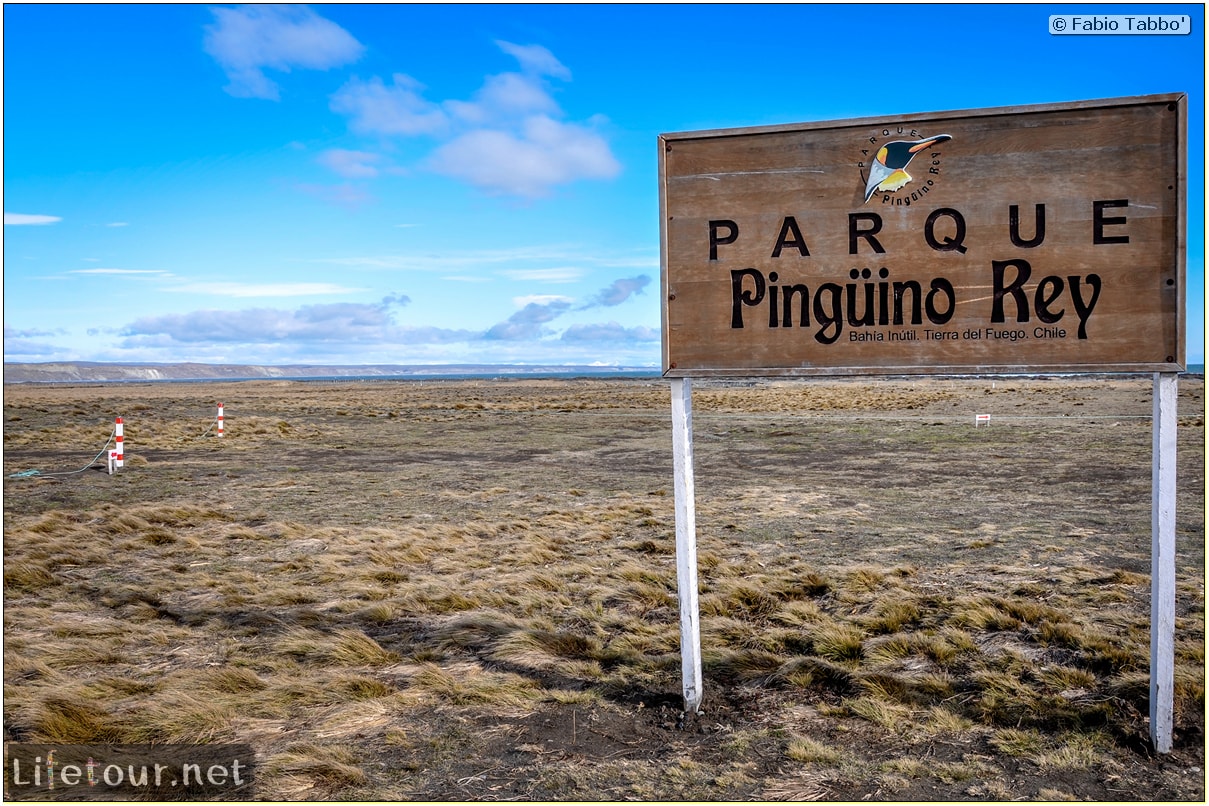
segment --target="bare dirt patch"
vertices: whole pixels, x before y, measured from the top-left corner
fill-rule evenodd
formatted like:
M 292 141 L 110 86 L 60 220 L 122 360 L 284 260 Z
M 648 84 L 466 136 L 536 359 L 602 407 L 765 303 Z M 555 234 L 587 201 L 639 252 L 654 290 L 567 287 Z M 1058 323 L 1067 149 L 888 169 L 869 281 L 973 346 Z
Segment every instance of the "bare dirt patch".
M 258 382 L 18 386 L 5 387 L 5 739 L 53 742 L 247 742 L 258 750 L 257 799 L 484 800 L 1204 800 L 1204 383 L 1200 377 L 1181 380 L 1178 499 L 1175 752 L 1157 757 L 1148 748 L 1151 389 L 1148 378 L 697 382 L 694 395 L 705 702 L 700 716 L 680 712 L 669 399 L 665 381 Z M 117 415 L 125 418 L 127 467 L 115 475 L 80 468 L 101 449 Z M 212 433 L 216 400 L 226 403 L 226 437 Z M 991 413 L 991 427 L 974 427 L 977 413 Z

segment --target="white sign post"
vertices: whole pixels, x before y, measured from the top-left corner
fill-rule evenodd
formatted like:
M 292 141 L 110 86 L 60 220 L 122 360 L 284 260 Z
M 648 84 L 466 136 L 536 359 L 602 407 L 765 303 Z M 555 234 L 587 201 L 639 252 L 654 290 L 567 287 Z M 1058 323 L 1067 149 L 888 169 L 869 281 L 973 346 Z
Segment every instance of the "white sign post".
M 1153 389 L 1152 525 L 1151 630 L 1150 696 L 1149 701 L 1150 737 L 1157 753 L 1169 753 L 1172 749 L 1173 716 L 1175 585 L 1176 449 L 1178 378 L 1177 373 L 1155 373 Z
M 683 696 L 686 713 L 697 714 L 702 698 L 702 671 L 700 641 L 695 522 L 695 494 L 693 468 L 691 380 L 687 378 L 671 379 L 673 434 L 675 517 L 677 556 L 677 575 L 680 611 Z

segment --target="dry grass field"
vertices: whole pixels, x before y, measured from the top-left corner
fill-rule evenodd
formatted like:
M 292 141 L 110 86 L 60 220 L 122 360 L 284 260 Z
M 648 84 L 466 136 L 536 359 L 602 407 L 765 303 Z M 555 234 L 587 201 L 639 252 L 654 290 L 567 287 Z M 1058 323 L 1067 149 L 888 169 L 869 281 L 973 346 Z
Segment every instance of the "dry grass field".
M 4 739 L 54 743 L 250 743 L 260 762 L 254 798 L 265 800 L 1205 800 L 1205 403 L 1202 377 L 1180 382 L 1175 751 L 1158 757 L 1148 747 L 1151 400 L 1150 378 L 696 382 L 694 400 L 698 533 L 705 690 L 702 715 L 681 714 L 669 390 L 662 380 L 513 380 L 7 385 L 4 400 Z M 100 466 L 77 473 L 104 445 L 116 415 L 125 417 L 126 467 L 111 477 Z M 218 400 L 226 404 L 225 438 L 211 430 Z M 977 413 L 992 414 L 991 426 L 974 428 Z

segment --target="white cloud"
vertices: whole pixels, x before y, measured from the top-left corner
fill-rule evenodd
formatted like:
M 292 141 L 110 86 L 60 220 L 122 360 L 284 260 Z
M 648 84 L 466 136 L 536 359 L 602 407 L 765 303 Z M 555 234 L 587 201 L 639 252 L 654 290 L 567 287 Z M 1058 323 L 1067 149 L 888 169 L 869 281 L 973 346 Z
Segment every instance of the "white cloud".
M 652 342 L 661 340 L 661 330 L 643 326 L 627 328 L 615 322 L 610 322 L 606 324 L 579 324 L 570 326 L 561 337 L 563 341 L 580 342 Z
M 566 80 L 571 80 L 571 73 L 565 66 L 561 64 L 547 48 L 538 45 L 522 46 L 501 40 L 496 40 L 496 44 L 507 53 L 517 59 L 523 69 L 529 72 L 547 75 Z
M 182 285 L 168 290 L 185 293 L 200 294 L 241 298 L 262 297 L 317 296 L 321 295 L 357 293 L 362 290 L 329 283 L 309 283 L 305 282 L 283 283 L 198 282 Z
M 142 317 L 120 329 L 110 360 L 202 360 L 218 362 L 278 363 L 300 359 L 338 363 L 531 362 L 574 363 L 596 362 L 609 355 L 609 363 L 656 364 L 660 329 L 643 326 L 626 327 L 615 322 L 575 324 L 562 330 L 551 323 L 574 310 L 571 298 L 559 295 L 534 295 L 514 298 L 519 308 L 506 319 L 482 330 L 409 325 L 396 321 L 396 315 L 411 303 L 407 296 L 393 292 L 374 303 L 317 303 L 290 309 L 261 307 L 238 310 L 197 310 L 186 313 Z M 33 361 L 38 354 L 51 358 L 54 346 L 36 342 L 54 334 L 29 330 L 18 335 L 31 342 L 20 351 L 20 358 Z M 634 280 L 616 282 L 598 292 L 594 298 L 612 297 Z M 19 336 L 11 329 L 6 335 Z
M 279 353 L 297 351 L 302 345 L 312 357 L 318 351 L 338 355 L 345 349 L 388 348 L 392 345 L 450 344 L 480 339 L 483 333 L 465 330 L 397 325 L 391 309 L 406 306 L 411 300 L 404 295 L 392 294 L 375 303 L 334 303 L 303 306 L 295 310 L 256 308 L 233 311 L 211 310 L 140 318 L 122 329 L 123 348 L 130 350 L 153 350 L 176 349 L 185 346 L 204 348 L 208 344 L 240 346 L 236 353 L 262 354 L 267 346 Z
M 114 228 L 119 228 L 129 226 L 128 222 L 113 222 L 106 224 L 107 227 Z
M 612 179 L 622 170 L 604 137 L 594 128 L 600 117 L 581 123 L 562 121 L 562 110 L 549 91 L 546 78 L 570 80 L 571 72 L 542 45 L 523 46 L 501 41 L 496 44 L 520 63 L 521 71 L 489 75 L 470 100 L 448 99 L 438 104 L 421 97 L 422 85 L 410 76 L 395 73 L 389 86 L 376 76 L 366 81 L 354 77 L 331 98 L 331 109 L 348 117 L 350 129 L 361 134 L 392 137 L 436 136 L 444 139 L 421 164 L 434 172 L 468 183 L 486 192 L 532 199 L 548 196 L 555 187 L 575 181 Z
M 62 220 L 60 217 L 47 215 L 25 214 L 4 212 L 4 225 L 9 226 L 44 225 L 56 223 Z
M 447 101 L 445 105 L 459 120 L 471 125 L 487 125 L 534 113 L 558 114 L 559 107 L 540 82 L 530 77 L 515 73 L 506 73 L 488 77 L 472 102 Z
M 352 130 L 366 134 L 410 136 L 439 133 L 449 125 L 446 113 L 434 104 L 423 99 L 419 93 L 423 86 L 407 75 L 395 74 L 391 85 L 387 87 L 377 75 L 366 82 L 354 77 L 333 96 L 330 102 L 331 111 L 348 116 Z
M 490 340 L 519 341 L 539 338 L 546 330 L 541 326 L 564 314 L 571 306 L 571 302 L 564 299 L 556 299 L 547 303 L 530 302 L 503 322 L 496 324 L 485 333 L 483 338 Z
M 581 310 L 598 306 L 615 306 L 624 302 L 634 295 L 643 293 L 643 289 L 651 282 L 650 277 L 643 275 L 630 278 L 625 278 L 617 280 L 608 287 L 598 292 Z
M 514 195 L 527 198 L 548 196 L 554 186 L 582 179 L 609 179 L 620 173 L 620 166 L 603 137 L 584 127 L 560 122 L 545 116 L 533 116 L 524 121 L 518 132 L 484 129 L 468 132 L 437 148 L 428 164 L 436 172 L 463 180 L 490 193 Z
M 23 329 L 19 329 L 4 325 L 4 336 L 5 340 L 16 338 L 42 338 L 62 335 L 66 333 L 62 328 L 51 330 L 37 328 Z
M 568 297 L 560 295 L 528 295 L 513 298 L 513 303 L 516 307 L 521 308 L 533 303 L 544 305 L 554 302 L 573 302 L 574 300 Z
M 278 86 L 264 74 L 265 68 L 288 73 L 292 68 L 326 69 L 350 63 L 358 59 L 364 51 L 364 47 L 343 28 L 302 6 L 276 6 L 247 5 L 234 8 L 211 8 L 216 23 L 206 26 L 204 49 L 221 65 L 231 82 L 223 89 L 233 96 L 278 100 Z

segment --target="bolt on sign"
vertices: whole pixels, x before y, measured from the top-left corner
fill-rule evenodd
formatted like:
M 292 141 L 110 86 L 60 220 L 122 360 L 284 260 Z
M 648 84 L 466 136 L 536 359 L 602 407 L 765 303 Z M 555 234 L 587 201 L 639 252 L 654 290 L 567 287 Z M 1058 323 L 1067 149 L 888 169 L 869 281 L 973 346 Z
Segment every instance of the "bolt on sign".
M 779 126 L 666 134 L 660 137 L 661 232 L 663 271 L 663 373 L 667 377 L 1048 372 L 1175 372 L 1185 369 L 1184 302 L 1186 99 L 1183 93 L 1082 102 L 870 118 Z

